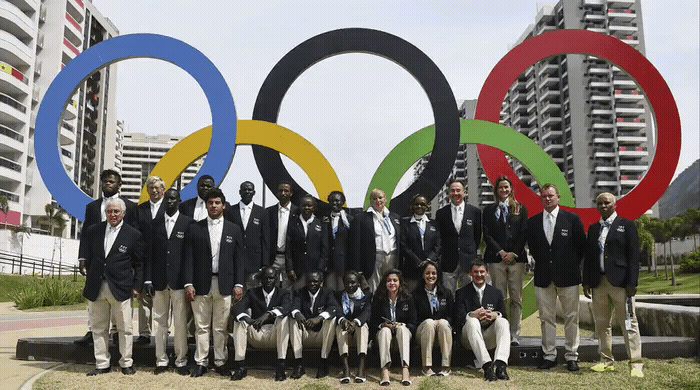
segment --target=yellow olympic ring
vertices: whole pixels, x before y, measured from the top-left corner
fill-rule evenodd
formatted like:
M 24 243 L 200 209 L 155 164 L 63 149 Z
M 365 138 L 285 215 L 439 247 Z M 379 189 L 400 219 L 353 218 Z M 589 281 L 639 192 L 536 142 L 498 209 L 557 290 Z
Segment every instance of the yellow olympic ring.
M 306 139 L 291 130 L 272 122 L 253 120 L 238 120 L 236 145 L 260 145 L 274 149 L 282 153 L 299 165 L 310 178 L 320 198 L 325 199 L 331 191 L 338 190 L 342 191 L 342 187 L 336 173 L 322 153 Z M 191 134 L 177 143 L 164 155 L 151 172 L 151 176 L 160 176 L 165 182 L 165 187 L 169 188 L 175 180 L 188 165 L 206 153 L 209 147 L 212 135 L 212 126 L 210 125 Z M 149 199 L 145 183 L 140 196 L 139 204 Z

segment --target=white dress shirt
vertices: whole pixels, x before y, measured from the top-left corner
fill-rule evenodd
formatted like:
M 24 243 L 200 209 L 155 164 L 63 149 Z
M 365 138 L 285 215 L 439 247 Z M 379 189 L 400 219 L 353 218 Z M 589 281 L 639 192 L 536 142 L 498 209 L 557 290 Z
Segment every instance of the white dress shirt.
M 149 201 L 150 206 L 151 218 L 154 219 L 162 203 L 163 199 L 162 197 L 161 199 L 156 202 L 155 203 L 150 200 Z
M 123 223 L 123 219 L 118 225 L 113 227 L 108 223 L 107 224 L 105 232 L 104 249 L 105 257 L 108 255 L 113 245 L 116 238 L 117 237 L 124 222 Z
M 420 216 L 416 215 L 413 215 L 410 221 L 412 223 L 416 222 L 419 229 L 419 230 L 421 241 L 421 245 L 424 250 L 424 236 L 427 223 L 429 219 L 428 218 L 425 214 L 424 214 Z
M 278 252 L 284 251 L 286 246 L 286 235 L 289 218 L 291 210 L 291 202 L 286 206 L 278 205 L 278 225 L 277 248 Z
M 167 237 L 170 238 L 172 231 L 177 220 L 179 216 L 179 212 L 177 209 L 176 212 L 172 215 L 174 216 L 170 216 L 166 213 L 164 213 L 165 224 L 166 232 Z
M 197 199 L 193 214 L 193 219 L 196 221 L 200 221 L 204 219 L 208 216 L 208 213 L 206 209 L 206 202 L 198 196 Z
M 381 214 L 372 207 L 370 206 L 368 210 L 372 212 L 374 225 L 375 239 L 375 247 L 378 251 L 382 251 L 387 254 L 391 253 L 397 249 L 396 237 L 396 233 L 389 218 L 388 222 L 386 222 L 389 217 L 390 211 L 385 208 Z
M 212 273 L 218 273 L 219 265 L 219 256 L 221 240 L 223 229 L 223 215 L 217 219 L 212 219 L 209 217 L 207 217 L 208 225 L 208 230 L 212 254 Z
M 311 306 L 309 306 L 313 309 L 316 300 L 321 290 L 320 289 L 314 294 L 313 294 L 309 291 L 308 293 L 311 299 Z M 318 315 L 324 319 L 324 320 L 330 318 L 330 314 L 326 311 L 323 312 Z M 297 309 L 294 309 L 291 313 L 291 317 L 295 317 L 296 313 L 297 313 L 301 312 Z
M 558 217 L 559 205 L 550 213 L 543 209 L 543 226 L 545 234 L 550 245 L 553 239 L 554 233 L 554 228 L 556 223 L 557 215 Z M 550 224 L 550 214 L 552 219 Z
M 243 228 L 244 232 L 247 227 L 250 215 L 251 215 L 253 206 L 255 204 L 251 201 L 248 205 L 244 204 L 241 200 L 241 202 L 239 202 L 239 207 L 241 216 L 241 220 L 243 225 Z
M 453 202 L 451 205 L 452 216 L 456 231 L 459 233 L 461 229 L 463 219 L 464 211 L 464 202 L 463 202 L 456 206 Z

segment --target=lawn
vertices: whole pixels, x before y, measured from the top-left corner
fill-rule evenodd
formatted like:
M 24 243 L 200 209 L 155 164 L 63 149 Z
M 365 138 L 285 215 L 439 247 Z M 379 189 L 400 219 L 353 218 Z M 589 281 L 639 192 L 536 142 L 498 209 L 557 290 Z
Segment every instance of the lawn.
M 665 294 L 669 293 L 682 294 L 692 293 L 696 294 L 700 293 L 700 274 L 696 273 L 681 273 L 676 270 L 676 286 L 671 286 L 671 277 L 669 271 L 669 278 L 667 281 L 664 270 L 660 268 L 658 277 L 654 277 L 654 274 L 647 271 L 641 271 L 639 279 L 638 294 L 642 294 L 661 293 Z

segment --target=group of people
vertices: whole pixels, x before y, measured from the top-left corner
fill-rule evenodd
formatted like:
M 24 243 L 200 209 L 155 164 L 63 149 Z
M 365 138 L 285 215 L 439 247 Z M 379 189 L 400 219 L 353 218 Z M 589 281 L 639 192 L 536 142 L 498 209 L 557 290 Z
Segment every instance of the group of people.
M 434 221 L 426 215 L 429 199 L 420 194 L 413 197 L 408 216 L 401 217 L 387 208 L 385 192 L 373 189 L 368 210 L 347 210 L 343 192 L 333 191 L 327 199 L 331 209 L 329 215 L 318 215 L 316 198 L 306 195 L 293 205 L 293 185 L 283 182 L 277 187 L 279 203 L 266 209 L 253 203 L 256 188 L 249 180 L 240 184 L 240 202 L 232 206 L 208 174 L 198 178 L 197 197 L 182 202 L 178 190 L 166 189 L 162 178 L 150 177 L 146 183 L 150 199 L 138 206 L 119 196 L 121 177 L 111 169 L 101 173 L 103 196 L 87 205 L 79 252 L 79 266 L 86 279 L 84 294 L 89 301 L 89 334 L 79 342 L 93 342 L 97 368 L 88 375 L 110 372 L 109 327 L 112 322 L 121 356 L 119 363 L 123 374 L 132 374 L 132 299 L 139 299 L 139 344 L 150 343 L 150 316 L 155 324 L 156 375 L 169 370 L 166 343 L 170 323 L 173 328 L 176 373 L 198 377 L 207 373 L 212 339 L 215 372 L 239 381 L 247 375 L 246 346 L 276 349 L 275 380 L 286 380 L 285 363 L 290 342 L 294 356 L 291 378 L 300 378 L 305 372 L 301 357 L 305 347 L 320 347 L 321 358 L 316 378 L 328 376 L 328 356 L 336 341 L 343 368 L 342 384 L 366 382 L 365 363 L 370 339 L 377 345 L 381 370 L 380 385 L 390 385 L 391 349 L 397 349 L 401 362 L 401 384 L 411 385 L 409 372 L 411 337 L 420 346 L 423 375 L 450 375 L 454 334 L 475 355 L 475 368 L 482 368 L 485 380 L 509 380 L 507 368 L 511 345 L 519 345 L 522 311 L 522 285 L 527 263 L 526 244 L 534 260 L 536 295 L 542 327 L 543 370 L 556 366 L 556 300 L 560 300 L 565 319 L 567 369 L 577 372 L 579 285 L 583 282 L 585 295 L 592 294 L 596 331 L 600 338 L 601 363 L 592 367 L 596 371 L 614 370 L 611 348 L 611 319 L 613 306 L 616 320 L 623 330 L 634 376 L 641 376 L 641 346 L 632 297 L 636 294 L 639 263 L 635 223 L 617 216 L 613 194 L 603 193 L 595 200 L 602 220 L 590 226 L 587 239 L 580 217 L 559 207 L 559 189 L 547 183 L 540 190 L 544 211 L 530 218 L 524 205 L 516 200 L 510 179 L 501 176 L 495 183 L 494 203 L 481 210 L 467 203 L 464 182 L 449 183 L 450 204 L 438 210 Z M 187 368 L 188 332 L 195 340 L 194 369 Z M 352 344 L 360 357 L 356 374 L 351 376 L 348 355 Z M 233 371 L 227 365 L 229 335 L 233 338 L 234 354 Z M 432 363 L 435 343 L 442 354 L 439 364 Z M 483 236 L 486 246 L 482 256 L 477 254 Z M 233 323 L 232 335 L 227 330 L 230 317 Z M 510 296 L 510 310 L 506 309 L 505 296 Z

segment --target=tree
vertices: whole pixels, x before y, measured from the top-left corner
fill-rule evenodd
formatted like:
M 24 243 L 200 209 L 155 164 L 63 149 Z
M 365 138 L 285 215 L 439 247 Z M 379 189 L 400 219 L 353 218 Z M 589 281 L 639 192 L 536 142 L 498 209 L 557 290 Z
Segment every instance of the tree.
M 683 225 L 683 229 L 686 236 L 688 235 L 692 236 L 693 240 L 693 244 L 694 248 L 698 248 L 697 244 L 696 237 L 700 232 L 700 208 L 690 208 L 682 215 Z
M 665 228 L 668 239 L 670 256 L 671 258 L 671 264 L 672 286 L 676 286 L 676 281 L 674 265 L 674 259 L 672 249 L 672 243 L 673 239 L 679 237 L 682 230 L 682 221 L 681 217 L 678 216 L 671 218 L 664 221 Z
M 637 226 L 640 250 L 640 255 L 646 259 L 649 271 L 651 273 L 653 260 L 655 239 L 651 232 L 647 229 L 651 219 L 646 215 L 641 215 L 635 222 Z M 659 276 L 655 266 L 654 265 L 655 276 Z
M 653 237 L 655 242 L 662 244 L 664 256 L 664 266 L 666 275 L 666 279 L 668 279 L 668 270 L 666 260 L 666 245 L 665 247 L 666 240 L 664 222 L 656 218 L 650 218 L 646 225 L 647 230 L 650 232 Z M 658 276 L 658 273 L 655 269 L 655 276 Z
M 2 211 L 4 215 L 3 227 L 6 229 L 8 216 L 9 208 L 8 198 L 4 195 L 0 195 L 0 211 Z
M 66 225 L 66 219 L 64 218 L 67 214 L 66 211 L 59 206 L 58 207 L 53 203 L 45 204 L 45 211 L 46 215 L 38 218 L 37 221 L 40 225 L 49 225 L 49 235 L 55 235 L 58 237 L 59 255 L 59 277 L 60 275 L 60 265 L 62 261 L 62 235 Z M 54 261 L 55 247 L 55 240 L 51 260 Z

